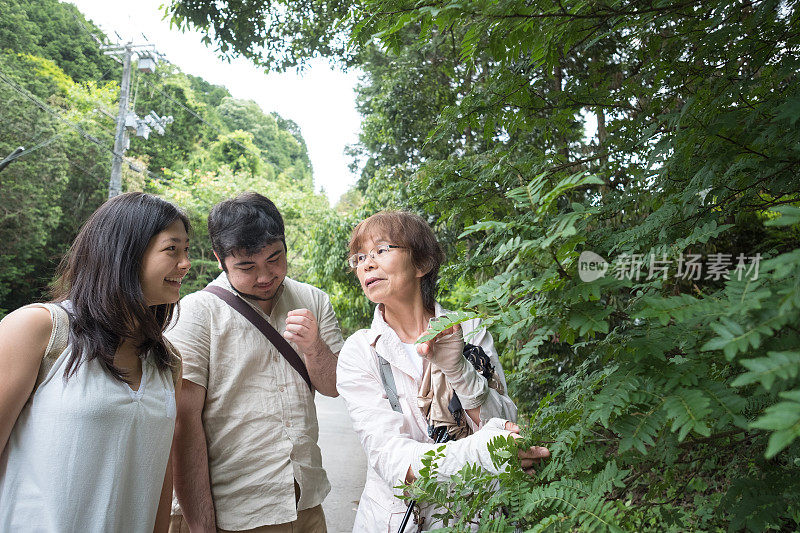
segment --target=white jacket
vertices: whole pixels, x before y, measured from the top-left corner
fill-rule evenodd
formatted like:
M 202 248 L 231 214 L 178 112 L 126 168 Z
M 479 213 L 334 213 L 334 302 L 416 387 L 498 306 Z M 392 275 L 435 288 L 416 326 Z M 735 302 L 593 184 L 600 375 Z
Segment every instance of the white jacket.
M 427 435 L 427 422 L 417 404 L 417 397 L 420 384 L 416 378 L 418 374 L 407 357 L 399 337 L 386 323 L 378 305 L 370 329 L 360 330 L 347 339 L 339 355 L 337 370 L 337 389 L 345 401 L 355 430 L 367 455 L 368 469 L 364 490 L 361 496 L 353 531 L 370 533 L 387 532 L 396 533 L 408 503 L 396 497 L 403 492 L 393 488 L 404 482 L 409 467 L 416 458 L 437 447 Z M 504 374 L 490 334 L 480 326 L 479 318 L 461 324 L 469 344 L 480 345 L 490 358 L 504 391 L 507 389 Z M 489 394 L 480 411 L 481 426 L 492 417 L 516 421 L 517 409 L 509 397 L 489 388 Z M 402 413 L 392 411 L 381 377 L 378 362 L 370 347 L 374 344 L 378 354 L 391 364 Z M 425 511 L 424 529 L 432 527 L 430 516 L 434 510 L 429 508 Z M 411 519 L 405 531 L 409 533 L 419 530 Z M 436 316 L 447 313 L 436 303 Z M 467 336 L 474 330 L 479 330 L 471 337 Z

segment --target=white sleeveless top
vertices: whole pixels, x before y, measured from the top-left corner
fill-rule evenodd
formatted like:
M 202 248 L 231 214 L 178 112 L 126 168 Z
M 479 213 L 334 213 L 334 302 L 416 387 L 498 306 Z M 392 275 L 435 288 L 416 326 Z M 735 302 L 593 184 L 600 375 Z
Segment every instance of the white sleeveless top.
M 176 413 L 174 389 L 170 370 L 159 371 L 148 357 L 142 362 L 142 380 L 137 391 L 107 375 L 97 360 L 84 361 L 65 385 L 62 375 L 72 349 L 68 345 L 20 413 L 0 458 L 0 532 L 152 532 L 170 451 Z

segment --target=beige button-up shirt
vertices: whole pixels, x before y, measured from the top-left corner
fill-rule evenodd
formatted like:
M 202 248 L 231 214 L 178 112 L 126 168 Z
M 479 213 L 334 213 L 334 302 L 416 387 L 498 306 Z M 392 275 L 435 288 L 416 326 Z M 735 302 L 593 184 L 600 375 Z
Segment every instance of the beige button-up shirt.
M 319 430 L 313 394 L 304 380 L 255 326 L 218 297 L 208 292 L 198 291 L 181 299 L 177 321 L 165 334 L 183 356 L 183 378 L 206 388 L 206 398 L 202 417 L 207 443 L 211 487 L 218 527 L 227 530 L 242 530 L 296 520 L 297 511 L 320 505 L 330 489 L 317 443 Z M 320 336 L 334 353 L 339 352 L 343 344 L 341 332 L 328 297 L 322 290 L 286 277 L 271 313 L 268 317 L 258 306 L 246 301 L 279 332 L 284 333 L 288 311 L 301 308 L 308 308 L 318 320 Z M 222 273 L 212 284 L 232 291 L 226 275 Z M 294 481 L 301 487 L 300 499 L 296 507 Z M 172 513 L 181 513 L 174 500 Z M 300 357 L 304 356 L 297 346 L 293 345 Z

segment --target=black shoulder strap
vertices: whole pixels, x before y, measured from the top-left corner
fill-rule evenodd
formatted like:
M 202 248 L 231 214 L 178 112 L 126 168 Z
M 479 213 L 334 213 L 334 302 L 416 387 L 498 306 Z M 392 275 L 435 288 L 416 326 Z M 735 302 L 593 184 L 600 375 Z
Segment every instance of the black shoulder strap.
M 254 325 L 278 350 L 286 360 L 300 375 L 308 385 L 312 392 L 314 391 L 306 366 L 300 357 L 287 341 L 261 316 L 251 307 L 239 297 L 221 287 L 209 285 L 202 290 L 212 293 L 224 301 Z

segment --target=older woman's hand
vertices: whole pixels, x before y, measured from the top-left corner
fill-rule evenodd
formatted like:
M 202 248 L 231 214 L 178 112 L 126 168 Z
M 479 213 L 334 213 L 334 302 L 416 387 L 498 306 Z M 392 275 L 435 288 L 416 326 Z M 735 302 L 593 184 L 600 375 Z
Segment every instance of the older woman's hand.
M 417 345 L 417 351 L 420 356 L 428 360 L 434 364 L 444 372 L 461 370 L 462 360 L 466 361 L 463 356 L 464 341 L 461 329 L 457 324 L 443 331 L 429 341 L 424 342 Z
M 480 375 L 463 355 L 464 342 L 461 328 L 457 325 L 442 332 L 431 340 L 417 345 L 417 351 L 419 355 L 427 359 L 442 371 L 455 392 L 457 393 L 463 409 L 468 410 L 477 408 L 482 405 L 489 393 L 488 383 L 484 377 Z M 477 413 L 474 419 L 478 419 Z
M 438 479 L 447 479 L 459 471 L 466 463 L 476 463 L 491 474 L 499 474 L 507 468 L 507 461 L 496 466 L 488 449 L 488 443 L 498 436 L 520 438 L 518 426 L 512 422 L 497 418 L 492 418 L 477 432 L 467 437 L 445 444 L 445 456 L 438 464 L 437 475 Z M 533 447 L 526 449 L 519 449 L 518 454 L 521 468 L 529 475 L 534 475 L 534 465 L 550 456 L 549 449 L 541 447 Z M 406 478 L 407 482 L 413 482 L 423 465 L 421 455 L 412 463 Z
M 535 466 L 542 462 L 542 460 L 550 457 L 550 453 L 548 449 L 544 447 L 534 446 L 532 447 L 523 449 L 523 448 L 518 449 L 518 457 L 520 461 L 520 465 L 524 472 L 530 476 L 535 475 Z M 518 425 L 510 421 L 506 421 L 504 428 L 510 432 L 511 436 L 516 439 L 521 438 L 520 434 L 520 429 Z

